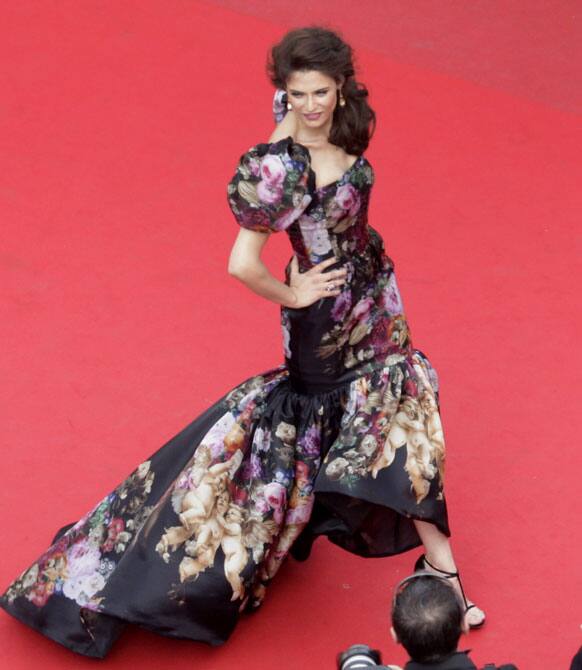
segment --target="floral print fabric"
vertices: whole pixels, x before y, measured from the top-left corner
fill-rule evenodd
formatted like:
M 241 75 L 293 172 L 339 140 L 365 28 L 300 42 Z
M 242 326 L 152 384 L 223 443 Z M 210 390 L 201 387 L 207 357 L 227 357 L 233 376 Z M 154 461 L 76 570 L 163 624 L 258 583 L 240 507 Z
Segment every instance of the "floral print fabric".
M 142 464 L 83 518 L 57 535 L 51 547 L 6 590 L 0 602 L 8 612 L 75 651 L 91 656 L 104 657 L 126 621 L 169 635 L 220 644 L 229 637 L 241 611 L 258 607 L 287 554 L 305 559 L 316 536 L 324 534 L 340 547 L 363 556 L 386 556 L 404 551 L 421 544 L 412 520 L 424 518 L 449 534 L 443 487 L 445 448 L 439 410 L 437 375 L 423 352 L 413 348 L 392 261 L 386 256 L 380 236 L 368 224 L 368 206 L 374 179 L 372 167 L 361 155 L 337 181 L 317 189 L 308 149 L 288 139 L 255 145 L 242 156 L 227 189 L 228 202 L 239 225 L 260 232 L 286 231 L 302 272 L 333 254 L 349 271 L 340 295 L 321 300 L 305 309 L 281 309 L 284 364 L 239 384 Z
M 311 201 L 312 197 L 308 192 L 310 175 L 308 152 L 299 145 L 287 142 L 284 150 L 277 144 L 258 144 L 241 157 L 237 171 L 239 179 L 228 187 L 230 206 L 242 227 L 261 232 L 271 232 L 285 230 L 298 218 Z

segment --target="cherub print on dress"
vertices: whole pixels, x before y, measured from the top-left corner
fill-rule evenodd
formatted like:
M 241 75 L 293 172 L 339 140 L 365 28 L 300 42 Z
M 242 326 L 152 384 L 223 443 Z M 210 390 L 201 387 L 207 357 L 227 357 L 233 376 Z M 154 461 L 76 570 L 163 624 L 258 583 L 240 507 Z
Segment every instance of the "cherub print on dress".
M 394 368 L 390 375 L 393 383 L 386 386 L 383 394 L 371 390 L 363 379 L 357 386 L 351 404 L 353 414 L 349 428 L 343 431 L 337 445 L 327 457 L 326 474 L 333 480 L 356 481 L 358 477 L 370 476 L 375 480 L 381 471 L 393 465 L 398 448 L 406 447 L 405 470 L 418 505 L 428 496 L 433 481 L 438 473 L 438 487 L 442 488 L 444 472 L 444 437 L 438 409 L 438 399 L 426 373 L 420 366 L 414 366 L 415 382 L 410 377 L 410 370 L 402 356 L 392 355 L 387 360 Z M 394 393 L 393 388 L 404 388 L 405 394 Z M 435 388 L 438 383 L 433 370 Z M 366 400 L 357 401 L 360 396 Z
M 209 538 L 217 536 L 219 528 L 215 517 L 220 514 L 224 499 L 228 502 L 227 483 L 242 462 L 242 452 L 237 451 L 229 460 L 212 464 L 212 456 L 208 446 L 202 443 L 196 452 L 193 465 L 183 476 L 190 482 L 190 488 L 186 490 L 180 487 L 176 487 L 172 496 L 172 505 L 182 525 L 167 528 L 156 546 L 156 550 L 167 563 L 170 559 L 170 552 L 174 552 L 184 544 L 188 545 L 186 553 L 193 553 L 193 546 L 197 547 L 200 557 L 197 568 L 204 563 L 211 565 L 207 562 Z M 191 561 L 187 561 L 181 569 L 181 581 L 187 578 L 193 567 Z M 185 566 L 190 565 L 190 569 Z
M 222 539 L 223 531 L 221 520 L 228 509 L 229 501 L 228 493 L 224 490 L 218 494 L 213 515 L 200 523 L 196 529 L 196 535 L 191 539 L 187 540 L 184 547 L 186 555 L 181 561 L 179 567 L 179 574 L 181 582 L 198 578 L 199 574 L 214 565 L 215 556 Z

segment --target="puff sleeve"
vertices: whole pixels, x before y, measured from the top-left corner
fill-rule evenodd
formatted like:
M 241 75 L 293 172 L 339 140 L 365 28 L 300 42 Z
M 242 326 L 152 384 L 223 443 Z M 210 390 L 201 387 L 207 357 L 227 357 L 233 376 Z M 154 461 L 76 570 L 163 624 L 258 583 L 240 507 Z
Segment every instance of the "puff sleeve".
M 239 225 L 248 229 L 261 232 L 272 232 L 285 230 L 302 214 L 311 201 L 315 185 L 315 178 L 310 166 L 310 156 L 307 148 L 294 142 L 291 136 L 273 143 L 263 143 L 255 145 L 242 155 L 233 177 L 228 184 L 227 191 L 228 203 Z

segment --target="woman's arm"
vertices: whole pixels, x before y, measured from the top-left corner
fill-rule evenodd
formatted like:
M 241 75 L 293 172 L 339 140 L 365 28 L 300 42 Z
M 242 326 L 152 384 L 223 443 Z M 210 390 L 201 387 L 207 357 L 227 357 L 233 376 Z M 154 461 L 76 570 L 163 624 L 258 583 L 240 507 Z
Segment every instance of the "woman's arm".
M 339 295 L 341 286 L 345 281 L 347 271 L 343 269 L 324 271 L 337 262 L 335 257 L 325 260 L 304 273 L 299 272 L 297 257 L 293 257 L 290 270 L 290 286 L 274 278 L 261 260 L 260 254 L 270 234 L 243 229 L 239 232 L 231 252 L 228 267 L 229 274 L 237 278 L 255 293 L 276 303 L 289 307 L 299 308 L 307 306 L 322 298 L 333 297 Z
M 275 279 L 261 260 L 261 252 L 271 233 L 241 228 L 231 251 L 228 266 L 228 272 L 243 283 L 251 290 L 262 297 L 287 307 L 301 308 L 309 305 L 322 298 L 337 296 L 340 292 L 340 287 L 344 284 L 347 271 L 344 269 L 325 271 L 338 262 L 334 257 L 323 261 L 304 273 L 300 273 L 297 258 L 293 257 L 290 268 L 290 285 Z M 293 110 L 289 110 L 283 119 L 276 127 L 269 139 L 270 144 L 289 137 L 295 138 L 296 128 L 296 117 Z
M 228 266 L 228 273 L 238 279 L 254 292 L 267 299 L 285 306 L 295 306 L 298 298 L 290 287 L 274 278 L 263 263 L 260 257 L 261 252 L 269 237 L 269 233 L 258 232 L 242 228 L 239 232 L 231 251 Z

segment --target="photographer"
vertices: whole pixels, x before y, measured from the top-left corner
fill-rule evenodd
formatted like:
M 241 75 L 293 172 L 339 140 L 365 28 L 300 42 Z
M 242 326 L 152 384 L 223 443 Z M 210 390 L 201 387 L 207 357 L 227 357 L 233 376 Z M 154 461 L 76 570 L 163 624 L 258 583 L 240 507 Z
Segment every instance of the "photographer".
M 457 647 L 461 634 L 467 630 L 464 614 L 465 609 L 456 592 L 447 579 L 430 572 L 420 571 L 403 580 L 396 586 L 392 606 L 392 635 L 395 641 L 403 646 L 411 658 L 406 664 L 404 670 L 478 670 L 466 652 L 458 651 Z M 364 645 L 354 645 L 338 657 L 338 670 L 352 670 L 368 668 L 394 668 L 397 666 L 381 666 L 380 653 Z M 513 664 L 497 666 L 491 664 L 485 666 L 484 670 L 518 670 Z
M 405 579 L 396 586 L 392 608 L 392 634 L 396 642 L 402 644 L 412 659 L 405 665 L 405 670 L 477 670 L 477 666 L 470 659 L 467 652 L 458 652 L 457 647 L 462 632 L 467 631 L 464 614 L 465 609 L 454 589 L 446 579 L 429 572 L 420 571 Z M 511 664 L 501 666 L 487 665 L 486 668 L 501 670 L 517 670 L 516 666 Z

